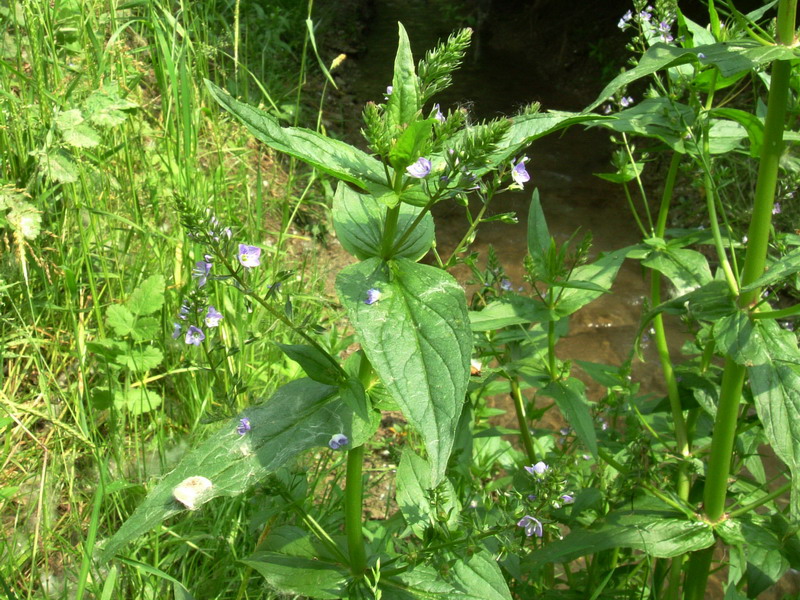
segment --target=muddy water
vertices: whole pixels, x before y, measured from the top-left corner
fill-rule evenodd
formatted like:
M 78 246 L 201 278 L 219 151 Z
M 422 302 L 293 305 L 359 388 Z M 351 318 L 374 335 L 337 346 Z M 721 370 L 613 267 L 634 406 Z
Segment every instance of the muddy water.
M 596 178 L 591 173 L 608 170 L 610 150 L 607 132 L 577 128 L 536 142 L 527 152 L 532 180 L 527 191 L 503 194 L 494 199 L 490 213 L 516 212 L 520 224 L 490 223 L 482 226 L 472 248 L 485 257 L 488 246 L 494 246 L 512 283 L 522 286 L 522 260 L 526 253 L 526 220 L 531 188 L 537 186 L 551 233 L 562 243 L 579 227 L 583 232 L 592 231 L 595 253 L 636 243 L 639 238 L 620 188 Z M 533 101 L 541 102 L 543 109 L 578 110 L 589 104 L 602 86 L 600 79 L 588 86 L 556 76 L 543 66 L 566 55 L 562 42 L 553 45 L 551 57 L 530 50 L 520 32 L 519 13 L 495 8 L 475 35 L 472 50 L 462 68 L 455 74 L 453 86 L 436 99 L 446 109 L 466 104 L 477 119 L 513 114 L 519 107 Z M 642 298 L 647 290 L 639 267 L 626 260 L 612 291 L 582 310 L 571 321 L 569 336 L 561 340 L 556 350 L 560 358 L 620 364 L 630 350 L 640 318 Z M 429 10 L 433 4 L 423 0 L 410 1 L 386 0 L 377 3 L 362 46 L 366 49 L 354 59 L 357 74 L 348 91 L 361 101 L 381 99 L 386 86 L 390 84 L 397 37 L 397 21 L 403 21 L 416 57 L 455 29 Z M 467 227 L 461 207 L 438 205 L 435 211 L 437 243 L 443 256 L 459 242 Z M 643 386 L 656 392 L 661 389 L 657 370 L 637 367 L 635 374 L 645 379 Z M 464 281 L 468 276 L 465 269 L 455 269 L 454 275 Z M 592 395 L 598 395 L 599 388 L 589 388 Z

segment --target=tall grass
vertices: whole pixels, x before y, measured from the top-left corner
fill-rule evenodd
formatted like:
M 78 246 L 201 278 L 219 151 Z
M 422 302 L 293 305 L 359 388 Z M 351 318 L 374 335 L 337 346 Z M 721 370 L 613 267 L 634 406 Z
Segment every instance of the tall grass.
M 258 584 L 248 585 L 235 561 L 253 548 L 251 531 L 261 520 L 246 498 L 219 503 L 193 518 L 191 527 L 177 523 L 143 538 L 125 562 L 99 572 L 91 559 L 95 546 L 132 512 L 151 478 L 169 468 L 193 439 L 203 436 L 213 419 L 264 396 L 294 372 L 270 342 L 288 334 L 257 311 L 233 327 L 223 323 L 221 337 L 229 351 L 209 369 L 197 350 L 169 336 L 194 264 L 203 252 L 184 236 L 173 202 L 178 199 L 212 209 L 221 221 L 233 226 L 237 240 L 264 247 L 272 272 L 295 268 L 297 274 L 284 285 L 299 297 L 294 310 L 318 321 L 322 306 L 309 301 L 322 286 L 314 257 L 298 249 L 286 264 L 289 218 L 314 190 L 312 173 L 298 172 L 287 180 L 286 169 L 211 103 L 202 83 L 206 77 L 294 118 L 302 107 L 295 50 L 304 44 L 307 6 L 294 2 L 163 2 L 148 0 L 92 2 L 27 0 L 0 5 L 0 368 L 0 425 L 4 434 L 0 488 L 0 593 L 12 598 L 164 598 L 183 589 L 172 578 L 200 591 L 198 598 L 269 598 Z M 126 300 L 152 274 L 163 274 L 167 283 L 164 306 L 154 314 L 159 330 L 151 339 L 122 339 L 109 324 L 109 308 Z M 107 357 L 120 342 L 160 351 L 164 359 L 152 369 L 122 369 Z M 133 389 L 148 389 L 164 400 L 155 410 L 134 411 L 117 401 Z M 12 215 L 33 208 L 42 232 L 23 235 Z M 213 299 L 230 313 L 249 314 L 241 299 L 219 295 Z

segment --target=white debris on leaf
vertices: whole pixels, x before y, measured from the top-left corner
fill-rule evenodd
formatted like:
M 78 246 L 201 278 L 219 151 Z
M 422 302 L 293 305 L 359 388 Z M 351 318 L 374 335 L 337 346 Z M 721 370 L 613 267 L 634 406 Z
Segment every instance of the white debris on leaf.
M 189 510 L 196 510 L 213 486 L 212 482 L 207 478 L 200 476 L 194 476 L 186 479 L 173 489 L 173 497 L 182 504 Z

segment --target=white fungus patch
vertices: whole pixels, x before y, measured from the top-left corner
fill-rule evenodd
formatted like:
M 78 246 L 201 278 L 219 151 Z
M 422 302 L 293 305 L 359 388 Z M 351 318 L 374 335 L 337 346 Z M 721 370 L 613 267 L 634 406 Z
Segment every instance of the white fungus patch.
M 196 510 L 203 501 L 204 498 L 213 486 L 212 482 L 205 477 L 199 476 L 194 476 L 186 479 L 173 489 L 173 497 L 182 504 L 189 510 Z

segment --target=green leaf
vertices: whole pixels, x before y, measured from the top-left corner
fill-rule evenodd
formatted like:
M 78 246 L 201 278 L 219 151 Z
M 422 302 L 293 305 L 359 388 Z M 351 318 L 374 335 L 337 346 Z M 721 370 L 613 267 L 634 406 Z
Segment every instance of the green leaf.
M 108 326 L 113 329 L 117 336 L 122 337 L 128 335 L 133 331 L 135 324 L 135 316 L 123 305 L 115 304 L 108 307 L 106 311 L 106 319 Z
M 148 315 L 160 310 L 164 303 L 164 294 L 165 286 L 164 277 L 160 274 L 155 274 L 144 280 L 133 292 L 125 304 L 128 309 L 135 315 Z
M 114 127 L 123 123 L 127 117 L 126 111 L 138 107 L 136 103 L 125 98 L 120 97 L 119 92 L 118 85 L 114 83 L 105 86 L 103 89 L 94 91 L 84 102 L 84 113 L 91 122 L 102 127 Z
M 401 171 L 416 161 L 423 153 L 430 140 L 432 127 L 436 119 L 429 119 L 413 122 L 405 129 L 390 151 L 389 156 L 389 160 L 396 171 Z
M 62 111 L 57 114 L 54 119 L 55 123 L 61 132 L 74 128 L 83 123 L 84 119 L 80 110 L 78 109 L 70 109 L 72 110 Z
M 133 416 L 144 414 L 153 410 L 162 404 L 162 398 L 154 391 L 141 388 L 131 388 L 123 391 L 118 391 L 114 393 L 114 404 L 117 409 L 126 411 Z
M 151 317 L 141 317 L 136 320 L 130 333 L 135 341 L 141 341 L 152 340 L 158 335 L 161 330 L 161 323 L 157 318 Z
M 331 362 L 330 358 L 315 347 L 304 345 L 290 345 L 277 343 L 276 345 L 291 359 L 300 364 L 307 376 L 315 381 L 330 385 L 339 385 L 344 379 L 345 375 L 343 371 L 336 368 L 335 364 Z
M 527 243 L 528 251 L 531 256 L 546 256 L 551 243 L 551 238 L 544 214 L 540 202 L 538 189 L 534 189 L 528 215 L 527 232 Z
M 531 554 L 528 560 L 523 561 L 523 565 L 536 567 L 553 562 L 567 562 L 583 556 L 614 548 L 629 548 L 642 551 L 653 557 L 667 558 L 709 547 L 715 542 L 712 528 L 706 523 L 648 513 L 638 513 L 633 510 L 608 514 L 605 523 L 596 529 L 575 529 L 562 539 L 552 542 L 537 552 Z
M 573 378 L 552 382 L 542 389 L 541 393 L 554 399 L 564 417 L 595 458 L 597 458 L 597 440 L 589 404 L 586 398 L 585 387 L 580 380 Z
M 614 115 L 612 119 L 599 121 L 597 125 L 617 132 L 653 138 L 661 141 L 677 152 L 686 153 L 685 138 L 696 117 L 693 108 L 664 97 L 646 99 L 637 104 Z
M 117 356 L 115 360 L 118 364 L 125 366 L 132 371 L 136 373 L 144 372 L 152 369 L 158 366 L 163 361 L 163 354 L 158 348 L 151 346 L 145 346 L 140 348 L 133 348 Z
M 800 271 L 800 248 L 796 248 L 783 256 L 778 260 L 771 262 L 763 275 L 749 285 L 741 288 L 741 293 L 746 293 L 770 285 L 774 284 L 795 273 Z
M 36 209 L 32 204 L 23 201 L 15 204 L 7 214 L 6 218 L 12 229 L 22 235 L 25 239 L 32 240 L 36 238 L 40 234 L 42 217 L 41 212 Z
M 450 577 L 445 577 L 437 570 L 427 565 L 418 565 L 410 570 L 399 575 L 381 580 L 379 584 L 383 593 L 383 600 L 511 600 L 511 595 L 501 571 L 495 560 L 486 551 L 482 550 L 466 559 L 458 559 L 453 566 Z
M 740 125 L 746 130 L 750 143 L 750 156 L 757 159 L 760 155 L 763 141 L 764 125 L 763 120 L 751 113 L 737 109 L 729 108 L 713 108 L 709 112 L 712 117 L 721 117 L 734 121 Z
M 750 366 L 767 363 L 771 360 L 780 360 L 789 362 L 800 363 L 800 355 L 798 351 L 796 338 L 793 333 L 782 329 L 778 323 L 771 319 L 763 319 L 753 320 L 743 311 L 738 311 L 721 319 L 714 328 L 714 335 L 715 341 L 720 350 L 739 364 Z
M 362 260 L 372 257 L 380 256 L 383 231 L 386 212 L 386 207 L 371 196 L 356 193 L 346 185 L 339 184 L 334 196 L 332 212 L 334 225 L 337 235 L 343 247 L 350 253 Z M 417 261 L 427 253 L 434 241 L 434 220 L 428 212 L 419 224 L 396 251 L 395 255 Z M 400 207 L 395 241 L 399 241 L 423 209 L 403 203 Z
M 432 488 L 430 478 L 431 470 L 429 464 L 410 449 L 406 448 L 403 452 L 400 463 L 397 470 L 396 481 L 397 492 L 396 499 L 406 521 L 413 531 L 419 538 L 424 539 L 425 530 L 438 520 L 435 511 L 437 507 L 432 506 L 429 496 L 429 492 Z M 446 522 L 451 531 L 458 529 L 459 514 L 461 509 L 455 490 L 449 480 L 445 479 L 440 489 L 445 499 L 442 505 L 437 508 L 448 514 Z
M 281 526 L 272 531 L 260 549 L 242 562 L 255 570 L 265 578 L 269 586 L 282 594 L 307 596 L 311 598 L 330 599 L 338 599 L 347 596 L 345 586 L 348 580 L 349 573 L 326 548 L 299 528 L 291 526 Z
M 97 146 L 100 142 L 100 136 L 90 125 L 83 123 L 71 128 L 62 131 L 62 136 L 65 143 L 71 146 L 81 148 L 91 148 Z
M 366 442 L 353 429 L 354 414 L 337 397 L 336 388 L 301 378 L 279 388 L 267 402 L 249 408 L 227 422 L 204 442 L 188 453 L 173 471 L 161 478 L 139 507 L 106 544 L 101 551 L 100 561 L 104 562 L 113 557 L 124 544 L 146 533 L 164 520 L 186 509 L 173 498 L 173 490 L 188 477 L 198 476 L 208 477 L 213 486 L 204 497 L 204 502 L 218 496 L 235 496 L 244 492 L 298 454 L 314 447 L 326 447 L 333 434 L 343 433 L 349 437 L 352 445 L 357 446 Z M 237 434 L 236 429 L 242 417 L 250 419 L 251 429 L 244 437 Z
M 558 287 L 569 288 L 564 290 L 557 301 L 555 309 L 559 317 L 568 316 L 594 300 L 609 290 L 628 251 L 626 247 L 606 254 L 591 264 L 580 266 L 573 270 L 569 282 L 570 286 L 557 284 L 553 284 Z M 581 289 L 577 286 L 581 281 L 592 285 L 587 289 Z
M 362 383 L 357 377 L 349 376 L 339 384 L 339 394 L 344 403 L 362 420 L 364 425 L 369 426 L 373 413 L 369 399 Z
M 68 155 L 61 151 L 57 150 L 52 150 L 40 156 L 39 166 L 45 175 L 60 183 L 75 183 L 78 179 L 78 169 L 76 164 Z
M 431 485 L 437 485 L 444 475 L 467 386 L 472 343 L 464 292 L 456 281 L 446 272 L 402 258 L 386 263 L 371 257 L 364 262 L 346 267 L 337 277 L 336 288 L 366 354 L 380 378 L 412 425 L 420 432 L 424 440 L 432 470 Z M 370 305 L 364 304 L 368 289 L 378 289 L 381 295 L 378 301 Z
M 789 468 L 792 474 L 792 512 L 795 517 L 800 513 L 800 376 L 796 366 L 769 362 L 748 368 L 750 383 L 758 416 L 764 427 L 764 431 L 775 453 Z
M 415 71 L 415 66 L 408 36 L 402 24 L 398 22 L 399 38 L 398 48 L 395 59 L 392 87 L 392 92 L 389 96 L 386 111 L 390 128 L 401 130 L 416 120 L 417 114 L 421 107 L 419 81 Z
M 696 46 L 692 48 L 682 48 L 657 42 L 647 50 L 636 67 L 624 72 L 609 83 L 602 91 L 595 102 L 586 109 L 587 112 L 596 108 L 615 93 L 638 79 L 645 77 L 663 69 L 690 63 L 698 65 L 716 65 L 723 77 L 730 77 L 744 71 L 750 71 L 759 65 L 777 60 L 788 60 L 796 57 L 793 48 L 786 46 L 765 46 L 749 40 L 734 41 Z
M 514 325 L 547 322 L 555 319 L 554 315 L 550 312 L 540 299 L 507 294 L 500 299 L 489 304 L 482 311 L 470 311 L 469 315 L 472 330 L 476 332 L 493 330 Z
M 308 129 L 294 127 L 282 128 L 276 119 L 264 111 L 238 101 L 223 90 L 206 79 L 206 84 L 211 94 L 223 108 L 227 110 L 243 123 L 257 138 L 271 147 L 296 158 L 329 175 L 351 183 L 378 196 L 392 191 L 387 185 L 382 163 L 347 143 L 329 138 Z
M 707 260 L 703 254 L 693 250 L 678 248 L 673 248 L 668 246 L 662 249 L 654 250 L 640 262 L 644 266 L 656 270 L 668 278 L 675 288 L 677 295 L 683 295 L 708 283 L 713 279 Z

